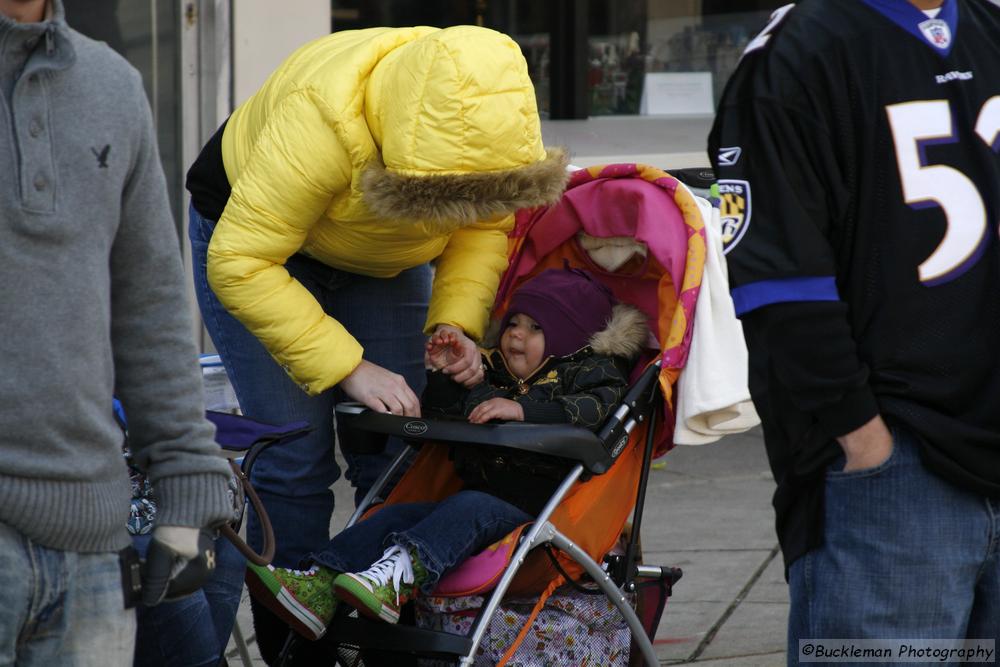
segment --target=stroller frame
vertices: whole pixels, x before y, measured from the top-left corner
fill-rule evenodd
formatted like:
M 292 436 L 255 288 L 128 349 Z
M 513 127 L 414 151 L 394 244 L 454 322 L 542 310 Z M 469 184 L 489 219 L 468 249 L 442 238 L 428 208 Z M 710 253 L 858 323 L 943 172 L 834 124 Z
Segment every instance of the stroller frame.
M 376 413 L 357 403 L 340 403 L 336 409 L 337 417 L 347 429 L 401 438 L 409 444 L 384 471 L 349 520 L 348 526 L 354 525 L 377 498 L 390 479 L 403 467 L 411 448 L 429 440 L 463 446 L 490 445 L 554 455 L 577 461 L 521 540 L 509 564 L 476 617 L 468 637 L 405 626 L 393 626 L 359 617 L 355 619 L 338 613 L 327 634 L 319 641 L 356 646 L 360 649 L 393 646 L 395 650 L 424 656 L 457 659 L 460 666 L 472 665 L 478 649 L 503 598 L 531 549 L 551 544 L 579 564 L 622 615 L 631 632 L 633 641 L 647 665 L 658 666 L 653 644 L 634 609 L 628 603 L 624 593 L 634 591 L 636 578 L 666 580 L 667 591 L 683 575 L 679 569 L 638 564 L 638 543 L 646 489 L 654 445 L 653 417 L 662 401 L 658 381 L 660 361 L 650 364 L 628 391 L 621 405 L 597 434 L 580 427 L 513 423 L 481 426 L 458 422 L 411 418 Z M 624 558 L 609 561 L 607 572 L 548 520 L 577 480 L 606 472 L 626 448 L 630 434 L 638 424 L 649 420 L 631 531 Z M 279 657 L 279 665 L 287 664 L 296 643 L 303 640 L 291 630 Z

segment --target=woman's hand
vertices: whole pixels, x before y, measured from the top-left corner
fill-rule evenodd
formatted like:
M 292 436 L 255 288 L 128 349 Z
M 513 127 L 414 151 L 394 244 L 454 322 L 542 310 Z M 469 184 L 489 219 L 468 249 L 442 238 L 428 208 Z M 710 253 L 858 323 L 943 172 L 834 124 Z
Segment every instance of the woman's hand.
M 524 414 L 522 406 L 515 401 L 503 398 L 491 398 L 477 405 L 471 412 L 468 419 L 469 423 L 482 424 L 497 419 L 507 421 L 524 421 Z
M 416 417 L 420 417 L 420 404 L 418 398 L 402 376 L 370 362 L 362 360 L 355 370 L 341 381 L 339 385 L 348 396 L 377 412 Z
M 484 371 L 479 351 L 474 341 L 467 337 L 463 331 L 451 325 L 438 325 L 428 344 L 425 354 L 425 364 L 430 367 L 434 367 L 450 377 L 454 381 L 466 387 L 472 387 L 484 380 Z M 439 355 L 439 357 L 447 356 L 451 361 L 443 366 L 435 366 L 431 358 L 430 351 L 433 341 L 446 338 L 451 341 L 452 337 L 455 342 L 449 344 L 450 349 L 446 355 Z

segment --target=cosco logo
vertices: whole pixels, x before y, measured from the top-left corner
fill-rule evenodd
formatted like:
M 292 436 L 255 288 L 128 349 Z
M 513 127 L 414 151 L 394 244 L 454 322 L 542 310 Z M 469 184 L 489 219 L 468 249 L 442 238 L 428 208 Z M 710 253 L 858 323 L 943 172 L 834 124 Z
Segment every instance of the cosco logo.
M 428 430 L 428 426 L 425 422 L 419 421 L 411 421 L 404 424 L 403 429 L 407 434 L 417 436 L 424 434 Z
M 628 441 L 628 434 L 625 434 L 618 440 L 613 448 L 611 453 L 612 457 L 617 457 L 621 452 L 624 448 Z

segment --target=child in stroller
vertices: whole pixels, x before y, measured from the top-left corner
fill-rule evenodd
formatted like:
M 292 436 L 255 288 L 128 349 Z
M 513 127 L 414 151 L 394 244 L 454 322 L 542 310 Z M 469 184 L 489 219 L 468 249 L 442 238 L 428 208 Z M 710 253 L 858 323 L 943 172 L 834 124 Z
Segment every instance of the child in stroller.
M 441 576 L 473 554 L 535 517 L 567 472 L 569 464 L 540 454 L 495 452 L 486 447 L 452 447 L 451 456 L 464 485 L 461 491 L 437 503 L 411 503 L 388 506 L 334 537 L 325 548 L 311 555 L 312 568 L 304 571 L 250 565 L 248 583 L 257 598 L 306 638 L 318 639 L 325 631 L 339 599 L 366 616 L 395 624 L 401 606 L 418 593 L 430 593 Z M 436 370 L 447 365 L 451 342 L 446 334 L 433 337 L 428 344 L 428 387 L 423 396 L 426 416 L 461 416 L 476 424 L 493 420 L 566 423 L 596 430 L 625 395 L 629 365 L 649 336 L 645 317 L 633 307 L 616 303 L 608 290 L 581 270 L 550 268 L 528 281 L 512 296 L 506 315 L 501 319 L 499 347 L 483 352 L 486 381 L 467 391 Z

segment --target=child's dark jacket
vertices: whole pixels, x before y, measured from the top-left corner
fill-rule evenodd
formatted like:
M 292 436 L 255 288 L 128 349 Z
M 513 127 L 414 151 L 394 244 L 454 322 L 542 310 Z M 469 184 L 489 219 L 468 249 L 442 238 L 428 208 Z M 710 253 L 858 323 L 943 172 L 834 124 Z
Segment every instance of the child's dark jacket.
M 606 329 L 592 337 L 590 344 L 569 355 L 549 358 L 529 377 L 522 381 L 511 374 L 499 350 L 495 348 L 484 351 L 485 380 L 468 390 L 439 373 L 428 372 L 428 383 L 423 395 L 423 413 L 428 417 L 468 417 L 474 407 L 491 398 L 508 398 L 522 405 L 526 423 L 566 423 L 596 431 L 622 400 L 626 391 L 631 362 L 646 342 L 648 332 L 644 317 L 631 307 L 618 305 Z M 536 515 L 572 466 L 571 462 L 551 456 L 491 447 L 490 446 L 453 446 L 451 457 L 467 488 L 487 492 Z

